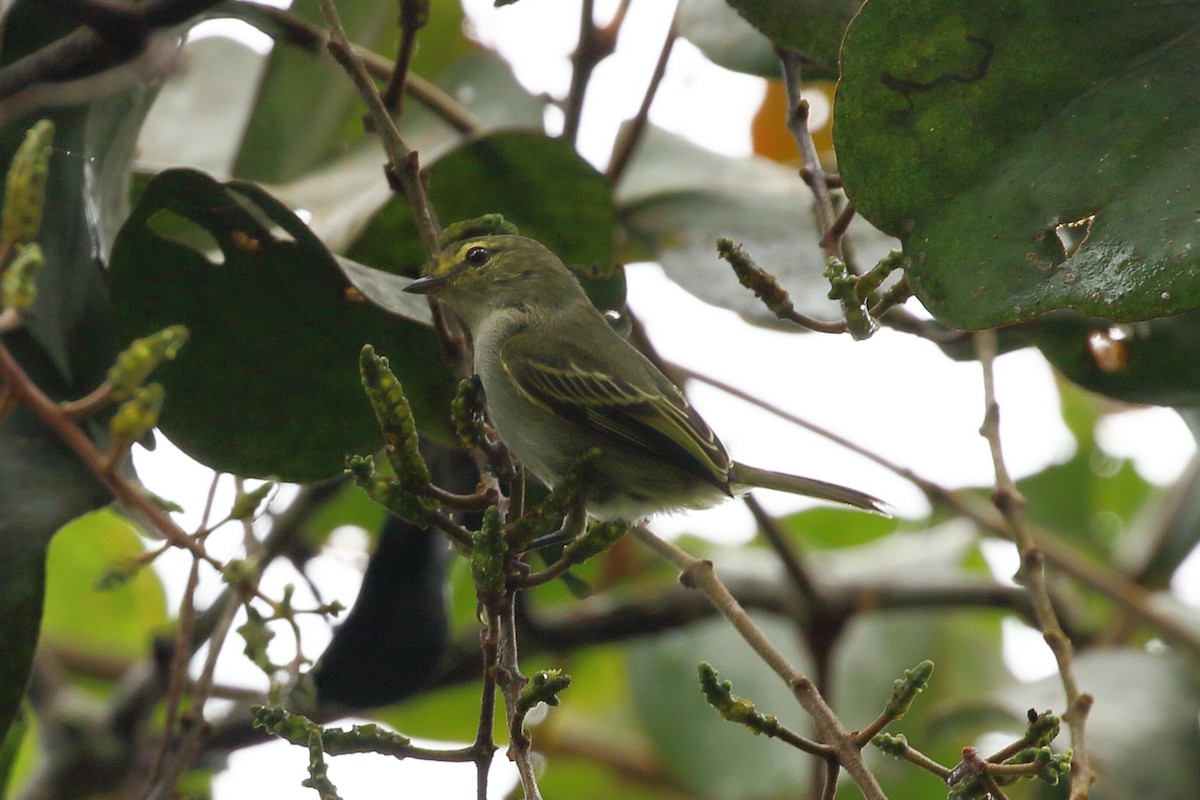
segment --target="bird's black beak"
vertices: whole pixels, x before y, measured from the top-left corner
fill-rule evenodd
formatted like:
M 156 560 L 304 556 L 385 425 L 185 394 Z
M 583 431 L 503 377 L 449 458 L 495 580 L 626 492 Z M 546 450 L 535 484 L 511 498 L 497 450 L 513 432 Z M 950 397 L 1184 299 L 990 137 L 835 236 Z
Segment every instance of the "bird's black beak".
M 443 275 L 430 275 L 419 278 L 413 281 L 403 288 L 404 292 L 427 295 L 431 294 L 436 295 L 440 288 L 444 286 L 448 281 L 448 277 Z

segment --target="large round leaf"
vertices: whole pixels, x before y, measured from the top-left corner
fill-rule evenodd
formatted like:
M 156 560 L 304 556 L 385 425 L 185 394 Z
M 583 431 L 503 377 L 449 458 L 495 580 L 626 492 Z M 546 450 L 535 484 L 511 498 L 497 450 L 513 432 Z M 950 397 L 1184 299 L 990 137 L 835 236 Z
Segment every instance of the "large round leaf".
M 943 0 L 872 0 L 853 21 L 844 40 L 834 133 L 845 189 L 861 214 L 904 242 L 909 282 L 936 317 L 953 326 L 980 328 L 1021 320 L 1060 306 L 1119 321 L 1159 317 L 1200 306 L 1200 233 L 1195 176 L 1200 164 L 1200 107 L 1193 98 L 1200 77 L 1200 4 L 1192 2 L 1150 6 L 1111 0 L 1049 5 L 1031 0 L 968 4 Z
M 76 519 L 57 534 L 50 548 L 48 558 L 43 641 L 75 652 L 110 658 L 135 659 L 147 653 L 153 636 L 166 632 L 169 623 L 163 586 L 153 570 L 142 569 L 121 585 L 104 588 L 105 580 L 112 570 L 126 567 L 125 562 L 144 554 L 137 530 L 129 521 L 110 510 L 101 510 Z
M 192 457 L 219 470 L 298 481 L 314 480 L 340 472 L 345 454 L 375 450 L 380 441 L 376 421 L 359 383 L 357 360 L 361 345 L 372 342 L 401 378 L 420 421 L 429 425 L 447 416 L 451 383 L 431 329 L 392 316 L 359 298 L 328 251 L 292 213 L 256 186 L 237 182 L 222 184 L 199 172 L 181 169 L 164 171 L 149 184 L 114 245 L 112 268 L 114 303 L 123 340 L 130 340 L 174 323 L 188 326 L 192 336 L 177 360 L 156 373 L 168 390 L 160 428 Z

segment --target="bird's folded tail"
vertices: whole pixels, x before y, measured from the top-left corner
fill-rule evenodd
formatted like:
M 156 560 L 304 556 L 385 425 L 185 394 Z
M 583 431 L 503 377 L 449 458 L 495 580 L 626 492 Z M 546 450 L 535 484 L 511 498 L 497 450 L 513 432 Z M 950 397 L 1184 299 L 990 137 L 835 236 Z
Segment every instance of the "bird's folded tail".
M 761 469 L 739 463 L 733 463 L 729 477 L 730 483 L 737 491 L 752 488 L 764 488 L 817 498 L 851 506 L 890 517 L 891 507 L 883 501 L 859 490 L 815 479 Z

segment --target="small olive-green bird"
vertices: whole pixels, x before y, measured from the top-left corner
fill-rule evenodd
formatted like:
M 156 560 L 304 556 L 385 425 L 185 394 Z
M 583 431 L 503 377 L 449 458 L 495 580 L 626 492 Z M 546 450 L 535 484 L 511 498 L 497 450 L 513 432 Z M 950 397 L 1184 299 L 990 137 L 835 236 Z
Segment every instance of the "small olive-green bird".
M 484 389 L 488 416 L 511 451 L 534 475 L 553 488 L 583 453 L 598 447 L 600 455 L 587 465 L 586 510 L 594 518 L 632 521 L 659 511 L 708 507 L 754 487 L 775 489 L 886 513 L 884 504 L 867 493 L 822 481 L 754 468 L 731 460 L 719 439 L 666 376 L 614 330 L 590 302 L 578 282 L 557 256 L 535 240 L 515 235 L 485 235 L 457 242 L 442 252 L 432 273 L 406 286 L 406 291 L 434 296 L 458 314 L 469 328 L 474 345 L 474 366 Z

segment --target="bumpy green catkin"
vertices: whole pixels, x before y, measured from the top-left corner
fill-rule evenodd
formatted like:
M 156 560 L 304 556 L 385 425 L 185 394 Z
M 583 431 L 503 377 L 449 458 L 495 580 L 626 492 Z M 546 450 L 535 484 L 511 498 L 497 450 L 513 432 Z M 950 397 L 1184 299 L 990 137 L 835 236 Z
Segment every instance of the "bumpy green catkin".
M 165 396 L 165 392 L 161 384 L 153 383 L 143 387 L 137 387 L 129 398 L 119 407 L 110 424 L 110 430 L 114 439 L 125 442 L 137 441 L 156 426 Z
M 54 124 L 48 120 L 40 120 L 30 128 L 24 141 L 15 154 L 7 175 L 3 214 L 3 218 L 0 222 L 0 242 L 6 250 L 18 244 L 32 241 L 40 231 L 54 130 Z
M 390 369 L 387 359 L 376 354 L 372 345 L 364 345 L 360 355 L 360 373 L 363 386 L 374 410 L 383 435 L 387 456 L 402 487 L 409 492 L 422 493 L 431 481 L 431 475 L 418 449 L 419 439 L 411 408 L 400 382 Z
M 37 243 L 16 244 L 15 256 L 4 271 L 0 285 L 0 308 L 10 308 L 25 314 L 32 308 L 36 293 L 36 284 L 37 274 L 44 263 L 43 253 Z
M 107 378 L 113 385 L 113 399 L 119 402 L 128 399 L 134 392 L 163 361 L 174 359 L 188 338 L 188 330 L 183 326 L 175 324 L 150 335 L 134 340 L 118 355 L 116 362 L 108 371 Z
M 472 574 L 480 602 L 494 602 L 502 597 L 506 586 L 505 563 L 507 548 L 500 522 L 500 515 L 496 506 L 490 506 L 484 513 L 481 528 L 473 534 L 470 561 Z

